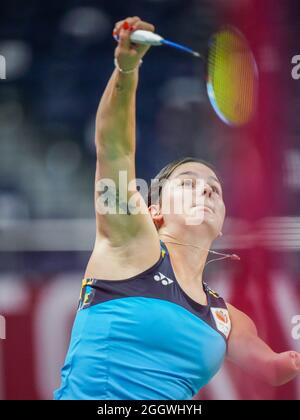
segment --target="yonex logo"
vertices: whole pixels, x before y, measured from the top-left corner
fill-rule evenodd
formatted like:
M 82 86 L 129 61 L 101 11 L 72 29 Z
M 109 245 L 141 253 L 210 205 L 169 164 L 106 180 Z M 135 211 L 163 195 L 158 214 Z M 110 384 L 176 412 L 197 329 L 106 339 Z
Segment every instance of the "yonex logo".
M 158 273 L 154 275 L 154 280 L 159 281 L 165 286 L 169 285 L 169 284 L 173 283 L 173 280 L 170 279 L 163 274 L 159 272 Z

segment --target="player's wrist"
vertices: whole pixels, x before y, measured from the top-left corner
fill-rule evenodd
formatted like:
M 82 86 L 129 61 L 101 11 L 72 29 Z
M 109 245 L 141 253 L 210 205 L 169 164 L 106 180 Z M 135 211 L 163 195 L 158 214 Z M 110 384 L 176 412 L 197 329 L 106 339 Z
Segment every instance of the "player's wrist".
M 135 73 L 139 68 L 142 65 L 143 61 L 144 60 L 140 59 L 138 64 L 136 65 L 127 66 L 123 64 L 120 64 L 120 63 L 117 57 L 114 58 L 114 63 L 115 67 L 120 73 L 124 74 L 128 74 Z

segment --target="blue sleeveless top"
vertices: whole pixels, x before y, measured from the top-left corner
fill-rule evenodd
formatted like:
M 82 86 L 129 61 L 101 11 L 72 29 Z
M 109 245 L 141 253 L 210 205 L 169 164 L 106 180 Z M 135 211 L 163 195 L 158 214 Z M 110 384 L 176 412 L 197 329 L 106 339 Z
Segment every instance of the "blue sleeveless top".
M 190 399 L 220 370 L 226 351 L 226 346 L 231 327 L 229 315 L 224 300 L 204 283 L 203 287 L 207 297 L 207 305 L 201 305 L 189 297 L 181 288 L 175 277 L 166 245 L 161 242 L 161 255 L 156 264 L 144 272 L 125 280 L 84 279 L 78 309 L 74 323 L 69 348 L 61 375 L 61 384 L 54 394 L 55 399 L 139 400 L 183 400 Z

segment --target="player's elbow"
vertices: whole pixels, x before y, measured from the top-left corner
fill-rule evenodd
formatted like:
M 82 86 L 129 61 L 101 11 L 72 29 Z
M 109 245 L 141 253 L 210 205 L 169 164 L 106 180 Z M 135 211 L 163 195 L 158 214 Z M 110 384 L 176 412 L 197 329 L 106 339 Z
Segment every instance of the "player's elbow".
M 127 141 L 126 139 L 121 141 L 118 138 L 114 133 L 102 133 L 96 137 L 96 152 L 97 162 L 101 164 L 114 161 L 115 162 L 120 159 L 126 161 L 128 165 L 132 165 L 132 162 L 134 162 L 135 148 L 132 141 Z

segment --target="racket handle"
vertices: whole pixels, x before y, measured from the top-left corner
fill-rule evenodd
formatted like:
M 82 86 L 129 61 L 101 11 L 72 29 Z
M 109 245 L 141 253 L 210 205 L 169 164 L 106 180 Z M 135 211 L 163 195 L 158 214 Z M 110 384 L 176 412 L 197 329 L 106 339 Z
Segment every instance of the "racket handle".
M 155 46 L 165 45 L 182 50 L 183 51 L 190 53 L 196 57 L 202 57 L 198 52 L 194 51 L 189 48 L 171 41 L 166 40 L 162 37 L 161 36 L 150 31 L 142 30 L 136 30 L 130 35 L 130 39 L 133 43 L 140 44 Z M 114 35 L 115 40 L 118 41 L 118 36 Z
M 135 43 L 147 45 L 158 46 L 162 44 L 163 38 L 157 34 L 154 33 L 150 31 L 142 30 L 135 30 L 130 36 L 131 41 Z

